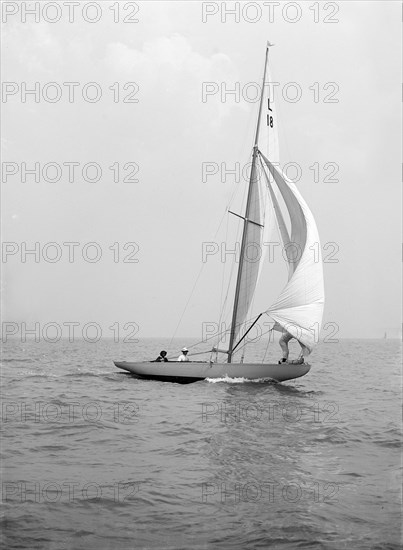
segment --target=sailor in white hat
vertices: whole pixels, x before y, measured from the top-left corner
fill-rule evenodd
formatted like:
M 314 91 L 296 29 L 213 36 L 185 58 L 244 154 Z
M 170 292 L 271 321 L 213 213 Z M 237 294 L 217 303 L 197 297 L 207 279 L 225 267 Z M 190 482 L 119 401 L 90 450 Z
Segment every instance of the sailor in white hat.
M 189 358 L 187 357 L 188 351 L 189 350 L 185 347 L 183 347 L 181 351 L 182 352 L 180 356 L 178 357 L 177 361 L 189 361 Z

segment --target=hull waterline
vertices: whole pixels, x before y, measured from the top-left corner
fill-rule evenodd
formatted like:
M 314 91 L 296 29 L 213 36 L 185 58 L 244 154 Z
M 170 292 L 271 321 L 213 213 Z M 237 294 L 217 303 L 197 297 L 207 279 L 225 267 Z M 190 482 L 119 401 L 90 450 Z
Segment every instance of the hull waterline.
M 261 379 L 271 379 L 278 382 L 294 379 L 303 376 L 309 372 L 310 368 L 310 364 L 290 364 L 286 363 L 278 364 L 240 363 L 181 362 L 138 362 L 114 361 L 116 367 L 127 371 L 140 378 L 182 383 L 189 383 L 199 381 L 208 378 L 243 378 L 252 380 Z

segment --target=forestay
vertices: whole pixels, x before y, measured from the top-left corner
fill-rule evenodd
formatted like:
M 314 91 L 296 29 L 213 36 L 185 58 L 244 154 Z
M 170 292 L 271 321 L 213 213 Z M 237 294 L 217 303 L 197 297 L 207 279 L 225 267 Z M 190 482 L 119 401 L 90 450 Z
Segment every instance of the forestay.
M 253 297 L 260 274 L 266 248 L 263 243 L 268 241 L 275 226 L 275 219 L 267 214 L 270 201 L 268 197 L 264 171 L 259 160 L 257 146 L 259 141 L 259 147 L 269 155 L 272 162 L 277 165 L 279 161 L 278 132 L 273 91 L 266 57 L 264 75 L 262 83 L 259 112 L 252 161 L 242 243 L 233 318 L 233 330 L 230 347 L 240 339 L 247 329 Z

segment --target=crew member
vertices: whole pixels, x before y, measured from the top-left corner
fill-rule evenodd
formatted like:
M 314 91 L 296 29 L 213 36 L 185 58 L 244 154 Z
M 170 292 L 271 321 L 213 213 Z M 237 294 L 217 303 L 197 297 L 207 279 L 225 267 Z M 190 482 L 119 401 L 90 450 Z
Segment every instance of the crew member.
M 288 363 L 289 352 L 289 348 L 288 344 L 291 339 L 296 337 L 291 335 L 288 331 L 284 330 L 283 331 L 282 335 L 279 340 L 279 344 L 282 350 L 283 354 L 282 360 L 278 364 L 284 363 Z M 303 351 L 304 349 L 303 345 L 297 340 L 301 347 L 301 351 L 300 355 L 297 360 L 291 361 L 293 363 L 304 363 Z
M 160 351 L 160 354 L 155 361 L 156 362 L 168 362 L 167 356 L 167 352 L 165 350 L 161 350 L 163 351 Z
M 189 361 L 189 360 L 188 356 L 187 358 L 188 350 L 185 346 L 181 351 L 182 352 L 180 356 L 178 357 L 177 361 Z

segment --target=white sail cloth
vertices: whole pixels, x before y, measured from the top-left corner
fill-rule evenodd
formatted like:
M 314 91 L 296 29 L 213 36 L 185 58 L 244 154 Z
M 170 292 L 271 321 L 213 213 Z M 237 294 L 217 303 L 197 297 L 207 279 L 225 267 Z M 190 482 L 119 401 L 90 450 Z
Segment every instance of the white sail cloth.
M 311 212 L 295 185 L 268 160 L 264 155 L 260 153 L 263 160 L 272 175 L 283 198 L 291 219 L 291 235 L 289 243 L 282 243 L 289 258 L 289 279 L 277 300 L 265 312 L 278 323 L 274 328 L 278 330 L 285 329 L 300 342 L 306 355 L 311 352 L 315 344 L 315 337 L 318 333 L 321 325 L 324 305 L 324 292 L 323 271 L 319 237 L 315 221 Z M 284 226 L 284 219 L 279 219 L 278 223 L 282 233 L 288 235 Z
M 237 341 L 245 330 L 244 322 L 247 316 L 253 297 L 259 274 L 259 267 L 262 255 L 262 246 L 264 231 L 264 217 L 266 204 L 262 195 L 258 172 L 257 171 L 257 163 L 254 156 L 251 171 L 248 212 L 248 218 L 245 222 L 244 237 L 244 248 L 240 267 L 238 305 L 236 312 L 234 336 L 234 341 Z
M 265 180 L 266 175 L 262 166 L 259 161 L 258 154 L 253 153 L 250 182 L 250 196 L 247 208 L 247 216 L 244 239 L 245 238 L 244 255 L 241 259 L 239 286 L 233 339 L 235 344 L 245 334 L 250 324 L 251 311 L 254 293 L 261 274 L 266 248 L 263 243 L 269 241 L 274 230 L 276 221 L 273 216 L 267 215 L 270 202 L 268 198 Z M 274 99 L 274 88 L 271 84 L 269 67 L 266 66 L 264 79 L 261 90 L 261 107 L 259 114 L 258 126 L 260 129 L 258 137 L 260 149 L 268 155 L 273 163 L 279 164 L 279 150 L 276 105 Z M 273 194 L 278 195 L 277 188 Z
M 231 333 L 230 347 L 241 339 L 247 329 L 248 318 L 253 307 L 253 297 L 260 274 L 265 249 L 262 245 L 273 225 L 277 224 L 284 251 L 288 258 L 288 281 L 275 303 L 266 311 L 275 321 L 275 330 L 286 330 L 300 342 L 306 355 L 311 352 L 320 329 L 323 313 L 324 297 L 323 273 L 319 237 L 315 221 L 307 205 L 294 184 L 283 175 L 276 167 L 279 162 L 279 150 L 276 112 L 273 92 L 270 88 L 270 80 L 267 64 L 268 49 L 266 51 L 265 69 L 260 100 L 259 114 L 245 217 L 242 251 L 238 273 Z M 291 221 L 290 231 L 288 231 L 278 199 L 281 194 Z M 261 151 L 263 150 L 270 160 Z

